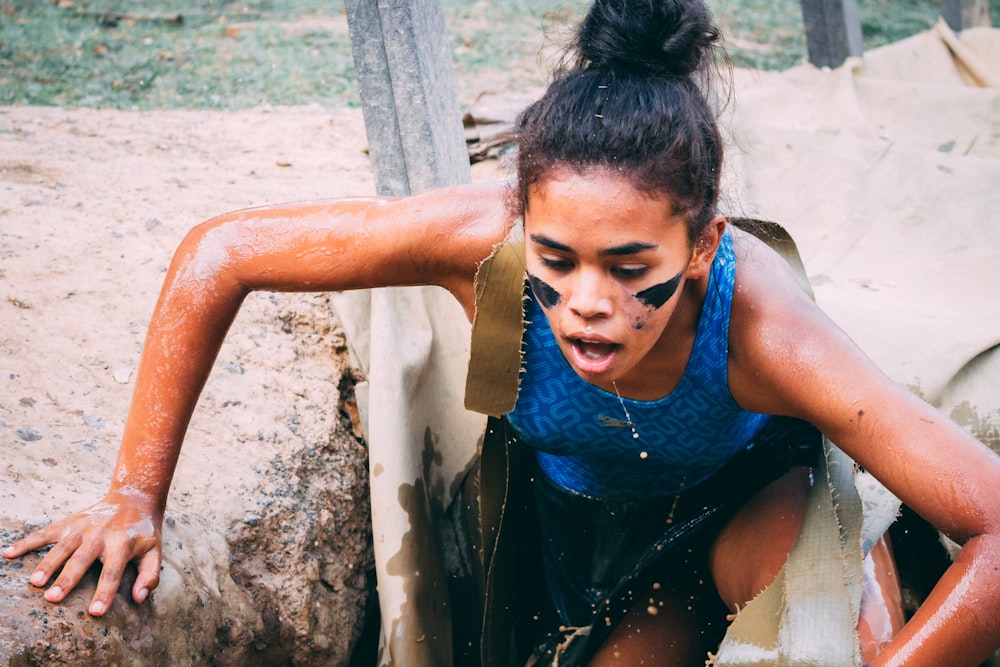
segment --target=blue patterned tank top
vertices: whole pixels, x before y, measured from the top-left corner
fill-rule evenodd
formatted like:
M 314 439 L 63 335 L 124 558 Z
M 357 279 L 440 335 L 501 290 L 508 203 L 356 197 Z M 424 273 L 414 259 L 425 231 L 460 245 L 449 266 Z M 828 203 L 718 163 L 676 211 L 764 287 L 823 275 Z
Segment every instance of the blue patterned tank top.
M 592 496 L 624 501 L 668 496 L 690 488 L 709 477 L 746 446 L 765 424 L 770 416 L 746 411 L 734 401 L 728 386 L 728 337 L 736 264 L 731 235 L 726 230 L 710 271 L 707 291 L 690 357 L 680 383 L 668 396 L 651 402 L 621 398 L 581 379 L 563 357 L 544 314 L 529 291 L 525 307 L 524 357 L 516 406 L 507 418 L 519 437 L 535 450 L 541 470 L 559 485 Z M 630 424 L 634 424 L 640 436 L 635 438 Z

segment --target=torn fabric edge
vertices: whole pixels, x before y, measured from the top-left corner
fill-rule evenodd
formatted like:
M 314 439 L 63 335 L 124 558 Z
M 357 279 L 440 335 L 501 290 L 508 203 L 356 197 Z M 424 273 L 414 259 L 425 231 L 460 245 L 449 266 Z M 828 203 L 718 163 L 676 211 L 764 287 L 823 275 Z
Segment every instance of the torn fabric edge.
M 828 441 L 824 439 L 824 453 L 816 472 L 816 479 L 807 498 L 807 506 L 802 528 L 785 565 L 772 583 L 737 614 L 711 663 L 717 667 L 789 667 L 806 664 L 822 667 L 846 667 L 861 664 L 856 629 L 862 582 L 861 559 L 861 535 L 860 500 L 853 483 L 854 462 Z
M 465 406 L 468 410 L 492 416 L 501 416 L 512 411 L 516 402 L 522 353 L 523 319 L 523 297 L 525 270 L 523 231 L 521 223 L 515 223 L 506 238 L 480 266 L 475 277 L 476 306 L 471 337 L 470 358 L 465 393 Z

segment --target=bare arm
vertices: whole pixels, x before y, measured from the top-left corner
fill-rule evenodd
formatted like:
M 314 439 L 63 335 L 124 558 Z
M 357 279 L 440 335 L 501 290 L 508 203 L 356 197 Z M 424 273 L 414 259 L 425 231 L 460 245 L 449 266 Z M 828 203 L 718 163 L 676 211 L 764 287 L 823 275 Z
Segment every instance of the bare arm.
M 767 260 L 761 259 L 762 272 L 745 271 L 739 308 L 734 300 L 734 324 L 737 373 L 731 377 L 734 397 L 750 410 L 797 416 L 815 424 L 833 441 L 916 512 L 964 547 L 916 614 L 871 665 L 892 666 L 980 665 L 1000 644 L 1000 457 L 929 405 L 885 376 L 797 287 L 766 268 Z
M 477 265 L 505 235 L 510 222 L 504 208 L 500 185 L 479 185 L 437 191 L 404 199 L 350 199 L 256 208 L 220 216 L 191 230 L 176 251 L 151 318 L 115 469 L 107 496 L 94 506 L 25 537 L 2 553 L 10 559 L 48 544 L 55 544 L 32 574 L 31 582 L 42 587 L 62 568 L 45 597 L 53 603 L 62 600 L 78 583 L 95 559 L 103 560 L 102 574 L 89 611 L 97 616 L 108 610 L 128 561 L 138 560 L 139 570 L 132 597 L 140 603 L 158 583 L 161 525 L 168 492 L 189 420 L 227 332 L 248 292 L 256 290 L 287 291 L 331 291 L 399 285 L 438 285 L 449 289 L 471 315 L 474 304 L 473 278 Z

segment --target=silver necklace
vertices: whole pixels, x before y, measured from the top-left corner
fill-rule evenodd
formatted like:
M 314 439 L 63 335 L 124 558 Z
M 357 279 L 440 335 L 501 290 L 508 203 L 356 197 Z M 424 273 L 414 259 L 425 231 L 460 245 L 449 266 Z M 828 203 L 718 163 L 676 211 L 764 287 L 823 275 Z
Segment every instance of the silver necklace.
M 618 389 L 614 381 L 612 385 L 626 417 L 626 422 L 631 428 L 633 434 L 632 437 L 637 440 L 640 437 L 637 431 L 636 426 L 630 415 L 630 414 Z M 646 458 L 646 452 L 642 452 L 640 455 L 641 458 Z

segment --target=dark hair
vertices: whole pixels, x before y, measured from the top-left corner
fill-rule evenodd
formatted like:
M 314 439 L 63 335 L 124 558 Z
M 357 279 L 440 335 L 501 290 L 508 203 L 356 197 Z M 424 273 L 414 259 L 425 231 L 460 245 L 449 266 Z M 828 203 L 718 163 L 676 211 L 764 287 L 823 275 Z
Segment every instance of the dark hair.
M 577 30 L 571 51 L 543 96 L 520 113 L 514 128 L 518 144 L 517 171 L 517 205 L 522 213 L 527 209 L 529 188 L 543 180 L 554 168 L 569 168 L 580 174 L 597 167 L 618 170 L 642 191 L 671 196 L 676 212 L 687 216 L 689 237 L 693 243 L 715 213 L 722 162 L 722 141 L 714 113 L 700 87 L 709 85 L 714 68 L 713 51 L 721 37 L 703 0 L 596 0 Z

